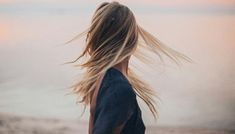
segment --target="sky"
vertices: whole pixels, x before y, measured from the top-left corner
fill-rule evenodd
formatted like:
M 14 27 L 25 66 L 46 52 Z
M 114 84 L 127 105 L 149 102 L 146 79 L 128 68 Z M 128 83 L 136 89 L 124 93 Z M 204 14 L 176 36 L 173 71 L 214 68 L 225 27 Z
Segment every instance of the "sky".
M 139 74 L 150 83 L 159 94 L 162 99 L 159 109 L 160 111 L 160 118 L 158 122 L 154 122 L 150 113 L 142 101 L 138 99 L 142 109 L 144 121 L 149 125 L 188 126 L 218 128 L 225 128 L 230 129 L 235 127 L 235 104 L 235 74 L 234 70 L 235 64 L 234 58 L 235 40 L 234 36 L 235 32 L 235 0 L 193 0 L 189 1 L 183 0 L 166 1 L 152 0 L 142 0 L 130 1 L 131 0 L 119 1 L 127 4 L 133 11 L 139 23 L 147 30 L 171 47 L 191 57 L 196 62 L 193 64 L 185 63 L 181 68 L 177 68 L 174 64 L 167 62 L 167 66 L 157 65 L 153 70 L 143 65 L 138 63 L 138 66 L 146 72 Z M 68 91 L 67 87 L 80 76 L 81 71 L 69 65 L 63 66 L 61 64 L 67 61 L 73 60 L 81 51 L 85 43 L 81 40 L 76 41 L 71 44 L 66 46 L 62 44 L 84 30 L 89 25 L 92 14 L 97 5 L 102 2 L 97 0 L 88 1 L 42 0 L 38 1 L 28 0 L 0 0 L 0 59 L 1 63 L 0 70 L 0 112 L 6 112 L 31 116 L 66 118 L 78 118 L 83 108 L 74 104 L 76 96 L 64 96 Z M 83 120 L 88 120 L 88 111 L 82 119 Z
M 147 1 L 139 0 L 132 1 L 128 0 L 120 0 L 119 2 L 127 5 L 131 8 L 136 8 L 141 11 L 141 12 L 150 10 L 166 12 L 169 10 L 173 10 L 176 14 L 176 11 L 194 11 L 201 12 L 202 9 L 205 12 L 213 11 L 216 12 L 234 12 L 235 0 L 225 0 L 227 1 L 219 0 L 189 0 L 191 1 L 183 0 L 169 0 L 165 1 L 155 0 L 145 0 Z M 55 10 L 61 10 L 66 12 L 77 10 L 79 10 L 81 7 L 87 11 L 91 11 L 94 6 L 98 5 L 102 2 L 104 1 L 100 0 L 96 0 L 84 1 L 72 0 L 68 2 L 64 0 L 44 0 L 38 1 L 28 0 L 8 1 L 2 0 L 0 3 L 0 11 L 9 13 L 12 12 L 25 12 L 29 13 L 30 11 L 39 12 L 49 12 Z

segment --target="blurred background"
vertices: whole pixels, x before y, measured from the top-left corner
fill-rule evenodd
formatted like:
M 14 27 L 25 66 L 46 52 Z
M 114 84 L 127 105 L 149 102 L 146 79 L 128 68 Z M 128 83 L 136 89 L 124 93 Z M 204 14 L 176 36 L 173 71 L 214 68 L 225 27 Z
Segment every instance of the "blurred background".
M 138 98 L 142 112 L 143 119 L 148 128 L 148 133 L 159 133 L 160 129 L 152 129 L 148 126 L 154 127 L 181 128 L 200 128 L 214 130 L 231 130 L 228 132 L 235 133 L 235 123 L 235 52 L 235 0 L 167 0 L 163 1 L 157 0 L 119 0 L 120 3 L 125 4 L 134 12 L 138 23 L 170 47 L 185 54 L 194 60 L 193 64 L 185 63 L 179 68 L 171 62 L 166 62 L 167 66 L 154 66 L 154 72 L 148 68 L 144 69 L 144 73 L 140 74 L 156 91 L 161 99 L 158 109 L 160 117 L 156 122 L 153 117 L 145 104 Z M 73 126 L 77 129 L 71 133 L 86 133 L 89 114 L 89 108 L 86 109 L 84 116 L 80 117 L 83 110 L 83 105 L 75 105 L 76 95 L 64 95 L 70 91 L 67 87 L 71 85 L 81 75 L 81 71 L 70 64 L 62 65 L 65 62 L 74 60 L 80 54 L 84 47 L 84 39 L 77 40 L 67 45 L 62 44 L 88 28 L 92 16 L 97 6 L 104 1 L 98 0 L 91 0 L 87 1 L 75 0 L 65 1 L 67 0 L 0 0 L 0 113 L 0 133 L 14 132 L 16 126 L 25 124 L 32 127 L 36 120 L 30 121 L 33 123 L 21 123 L 15 124 L 18 120 L 13 119 L 20 118 L 21 120 L 35 118 L 40 119 L 41 125 L 46 127 L 47 119 L 57 119 L 63 122 L 63 127 L 58 132 L 70 133 L 67 129 L 70 129 L 64 120 L 73 120 L 81 122 Z M 39 130 L 35 127 L 38 133 L 46 133 Z M 140 64 L 137 65 L 143 68 L 145 67 Z M 158 61 L 158 56 L 154 58 Z M 81 129 L 77 130 L 79 126 Z

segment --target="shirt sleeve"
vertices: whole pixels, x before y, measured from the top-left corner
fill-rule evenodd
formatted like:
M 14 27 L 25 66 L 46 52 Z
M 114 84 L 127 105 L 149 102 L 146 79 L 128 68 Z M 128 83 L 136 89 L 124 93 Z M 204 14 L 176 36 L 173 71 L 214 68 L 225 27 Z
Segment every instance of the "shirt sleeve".
M 97 118 L 94 123 L 94 128 L 93 126 L 92 134 L 116 134 L 120 132 L 124 125 L 133 113 L 134 111 L 135 94 L 131 86 L 126 83 L 122 83 L 114 82 L 109 85 L 108 93 L 109 92 L 110 92 L 102 101 L 100 104 L 98 112 Z

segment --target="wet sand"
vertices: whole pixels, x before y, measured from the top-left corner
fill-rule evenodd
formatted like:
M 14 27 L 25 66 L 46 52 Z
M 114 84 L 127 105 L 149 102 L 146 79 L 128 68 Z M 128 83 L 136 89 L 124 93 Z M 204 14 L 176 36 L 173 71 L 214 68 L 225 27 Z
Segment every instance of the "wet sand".
M 87 134 L 88 127 L 88 123 L 83 121 L 72 120 L 52 119 L 41 118 L 33 117 L 26 117 L 8 114 L 4 113 L 0 113 L 0 134 Z M 235 134 L 235 130 L 215 130 L 211 129 L 195 128 L 172 127 L 165 127 L 147 126 L 146 133 L 147 134 Z

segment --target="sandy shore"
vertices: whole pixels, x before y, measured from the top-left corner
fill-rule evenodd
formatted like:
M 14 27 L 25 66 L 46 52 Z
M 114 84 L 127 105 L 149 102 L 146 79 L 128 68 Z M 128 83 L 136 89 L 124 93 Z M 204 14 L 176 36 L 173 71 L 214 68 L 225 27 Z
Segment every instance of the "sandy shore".
M 78 121 L 74 120 L 70 120 L 50 119 L 45 119 L 33 117 L 25 117 L 7 114 L 5 113 L 0 113 L 0 134 L 87 134 L 88 125 L 87 122 Z M 235 134 L 235 129 L 234 131 L 230 130 L 218 130 L 204 129 L 194 128 L 164 127 L 155 127 L 147 126 L 146 133 L 147 134 Z

